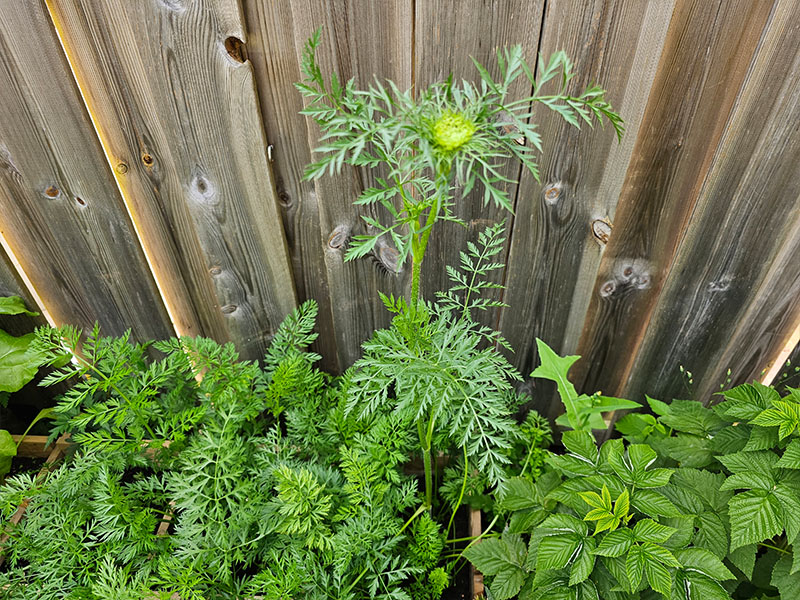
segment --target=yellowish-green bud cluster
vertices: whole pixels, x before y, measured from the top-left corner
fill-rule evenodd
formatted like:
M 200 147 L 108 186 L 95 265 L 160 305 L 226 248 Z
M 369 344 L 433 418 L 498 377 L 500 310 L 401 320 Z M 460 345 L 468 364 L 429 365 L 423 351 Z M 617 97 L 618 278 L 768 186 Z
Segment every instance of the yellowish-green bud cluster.
M 446 112 L 433 124 L 433 132 L 434 142 L 441 148 L 446 151 L 454 151 L 469 141 L 472 137 L 476 130 L 475 124 L 463 116 L 463 114 L 451 112 Z

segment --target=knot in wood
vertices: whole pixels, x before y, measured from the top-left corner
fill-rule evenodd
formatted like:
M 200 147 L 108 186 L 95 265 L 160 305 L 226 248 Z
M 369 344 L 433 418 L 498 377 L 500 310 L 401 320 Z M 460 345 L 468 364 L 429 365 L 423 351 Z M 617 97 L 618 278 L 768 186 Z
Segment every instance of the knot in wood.
M 224 314 L 230 314 L 236 311 L 238 307 L 234 304 L 229 304 L 222 306 L 220 310 Z
M 651 279 L 649 273 L 645 272 L 635 276 L 631 279 L 631 283 L 635 288 L 640 289 L 647 289 L 650 285 Z
M 555 183 L 549 185 L 545 187 L 544 192 L 544 197 L 545 201 L 549 204 L 555 204 L 559 199 L 562 191 L 562 187 L 560 183 Z
M 233 61 L 240 64 L 245 62 L 246 58 L 245 45 L 242 40 L 234 36 L 229 36 L 224 41 L 224 46 L 227 53 Z
M 608 243 L 613 226 L 608 219 L 596 219 L 592 221 L 591 228 L 594 236 L 602 245 L 606 245 Z
M 60 195 L 59 189 L 54 186 L 51 185 L 45 189 L 44 193 L 47 197 L 51 198 L 55 198 Z
M 214 276 L 219 276 L 222 272 L 222 268 L 219 266 L 214 266 L 209 269 L 210 274 Z
M 339 250 L 345 246 L 349 237 L 349 228 L 344 225 L 339 225 L 330 233 L 328 240 L 328 247 L 334 250 Z
M 153 157 L 149 154 L 146 153 L 142 155 L 141 159 L 144 165 L 148 167 L 152 166 L 154 162 L 154 161 Z
M 116 169 L 117 173 L 122 174 L 124 174 L 128 172 L 128 166 L 125 162 L 121 162 L 116 165 Z
M 611 295 L 616 291 L 617 285 L 615 280 L 609 280 L 602 284 L 600 288 L 599 293 L 601 297 L 607 297 Z

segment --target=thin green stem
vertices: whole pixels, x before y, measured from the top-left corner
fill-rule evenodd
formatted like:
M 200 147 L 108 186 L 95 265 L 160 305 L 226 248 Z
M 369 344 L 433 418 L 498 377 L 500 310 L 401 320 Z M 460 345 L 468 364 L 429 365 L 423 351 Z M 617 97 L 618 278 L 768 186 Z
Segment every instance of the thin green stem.
M 464 474 L 459 497 L 451 515 L 445 535 L 445 536 L 449 535 L 457 510 L 461 506 L 463 499 L 466 487 L 468 476 L 468 457 L 466 449 L 466 446 L 463 446 L 464 468 Z

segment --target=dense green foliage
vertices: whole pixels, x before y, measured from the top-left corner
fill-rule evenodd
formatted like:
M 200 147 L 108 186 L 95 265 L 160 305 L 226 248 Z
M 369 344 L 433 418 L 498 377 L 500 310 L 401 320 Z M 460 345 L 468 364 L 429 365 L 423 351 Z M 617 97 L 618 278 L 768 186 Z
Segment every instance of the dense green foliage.
M 775 389 L 757 383 L 741 385 L 723 393 L 723 401 L 710 408 L 694 401 L 676 400 L 669 404 L 648 398 L 653 414 L 630 413 L 616 424 L 625 439 L 611 439 L 598 447 L 591 431 L 591 420 L 578 418 L 591 403 L 591 398 L 577 396 L 566 375 L 577 357 L 559 357 L 540 342 L 543 364 L 533 374 L 558 380 L 567 411 L 565 420 L 574 427 L 561 436 L 565 452 L 548 456 L 548 471 L 534 483 L 519 478 L 508 481 L 497 501 L 513 513 L 501 535 L 469 548 L 465 554 L 491 579 L 489 587 L 493 599 L 500 600 L 514 596 L 532 600 L 624 600 L 663 598 L 667 600 L 790 599 L 800 597 L 800 554 L 796 549 L 800 527 L 800 390 L 789 388 L 783 398 Z

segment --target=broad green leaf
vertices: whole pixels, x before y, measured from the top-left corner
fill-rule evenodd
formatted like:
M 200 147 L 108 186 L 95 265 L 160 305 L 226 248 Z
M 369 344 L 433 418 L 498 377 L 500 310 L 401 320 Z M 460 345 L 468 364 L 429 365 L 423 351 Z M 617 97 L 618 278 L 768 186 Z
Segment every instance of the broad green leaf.
M 776 497 L 765 490 L 751 490 L 734 496 L 729 505 L 729 514 L 731 526 L 731 550 L 747 544 L 760 542 L 784 531 L 780 517 L 782 509 Z
M 527 551 L 524 543 L 519 535 L 506 535 L 501 538 L 488 538 L 468 548 L 464 554 L 484 575 L 495 576 L 502 572 L 517 569 L 524 572 L 522 568 L 524 564 Z
M 681 564 L 667 548 L 650 542 L 644 542 L 640 546 L 649 559 L 656 560 L 667 566 L 679 568 Z
M 597 470 L 596 467 L 589 463 L 584 459 L 568 454 L 558 455 L 550 454 L 546 457 L 547 463 L 551 465 L 561 472 L 566 475 L 584 475 L 586 476 L 595 474 Z
M 778 560 L 773 569 L 770 583 L 779 590 L 782 599 L 787 600 L 800 598 L 800 576 L 792 575 L 792 557 L 788 555 L 784 555 Z
M 514 511 L 522 510 L 530 508 L 537 508 L 541 506 L 538 498 L 538 494 L 534 483 L 524 478 L 519 477 L 515 477 L 510 479 L 503 484 L 502 492 L 497 503 L 503 510 Z
M 630 508 L 630 498 L 628 490 L 626 488 L 617 498 L 614 504 L 614 516 L 619 519 L 624 519 L 628 516 Z
M 728 502 L 733 495 L 731 491 L 720 491 L 719 489 L 726 479 L 725 475 L 721 473 L 713 473 L 703 470 L 683 468 L 676 470 L 670 484 L 689 490 L 701 498 L 704 503 L 714 512 L 720 512 L 726 509 Z
M 724 565 L 722 560 L 707 550 L 699 548 L 688 548 L 674 551 L 675 558 L 682 564 L 684 570 L 694 570 L 699 571 L 711 578 L 720 581 L 736 578 Z
M 722 490 L 750 489 L 754 488 L 758 489 L 769 490 L 775 485 L 775 478 L 768 473 L 764 474 L 756 471 L 741 471 L 730 476 L 720 488 Z
M 746 451 L 769 450 L 777 446 L 778 442 L 778 429 L 773 427 L 755 426 L 752 430 L 748 441 L 744 449 Z
M 544 342 L 537 338 L 536 343 L 541 364 L 531 373 L 531 377 L 547 379 L 556 382 L 558 391 L 566 410 L 570 425 L 574 429 L 580 429 L 581 424 L 578 420 L 578 414 L 579 408 L 576 402 L 578 395 L 573 384 L 568 380 L 568 370 L 581 357 L 576 355 L 561 357 L 556 353 Z
M 30 316 L 38 316 L 39 313 L 27 310 L 24 301 L 19 296 L 9 296 L 7 297 L 0 297 L 0 315 L 11 315 L 24 314 Z
M 626 562 L 626 574 L 632 589 L 636 589 L 641 582 L 644 572 L 644 568 L 647 558 L 641 546 L 633 545 L 628 552 Z
M 795 489 L 783 483 L 780 483 L 771 491 L 778 500 L 783 510 L 783 516 L 782 523 L 786 531 L 787 537 L 791 540 L 796 538 L 800 533 L 800 496 Z
M 522 569 L 512 566 L 501 571 L 492 579 L 491 583 L 488 587 L 493 597 L 497 600 L 506 600 L 517 595 L 525 581 L 527 575 Z
M 703 406 L 700 402 L 687 400 L 674 400 L 669 406 L 668 413 L 659 418 L 662 423 L 678 431 L 703 437 L 709 436 L 726 424 L 712 410 Z
M 526 510 L 517 510 L 513 512 L 509 520 L 508 527 L 508 533 L 529 533 L 545 519 L 548 513 L 543 509 L 528 509 Z
M 635 476 L 636 485 L 641 488 L 659 488 L 668 484 L 674 472 L 674 469 L 660 468 L 649 470 L 650 471 L 645 471 Z
M 536 564 L 537 571 L 559 569 L 565 567 L 583 542 L 583 538 L 575 533 L 567 533 L 567 534 L 547 536 L 540 541 L 537 553 Z
M 738 420 L 741 419 L 748 420 L 755 417 L 763 410 L 769 407 L 772 401 L 780 399 L 778 392 L 772 388 L 756 382 L 753 384 L 743 384 L 722 393 L 725 398 L 735 402 L 726 403 L 725 407 L 727 415 Z
M 596 543 L 595 538 L 590 537 L 585 539 L 572 563 L 570 571 L 570 576 L 569 585 L 573 586 L 586 580 L 593 571 L 595 563 L 595 555 L 591 552 L 595 549 Z
M 660 516 L 681 516 L 681 513 L 673 503 L 661 494 L 653 490 L 647 489 L 641 489 L 635 491 L 631 502 L 632 506 L 641 512 L 651 517 L 656 518 Z
M 800 535 L 795 538 L 795 539 L 792 545 L 793 560 L 791 569 L 790 570 L 790 574 L 794 575 L 796 573 L 800 570 Z
M 612 512 L 613 507 L 608 489 L 604 485 L 603 490 L 603 496 L 592 491 L 586 492 L 578 492 L 579 496 L 591 507 L 605 510 L 607 512 Z
M 5 430 L 0 430 L 0 481 L 10 470 L 13 457 L 15 457 L 17 453 L 16 443 L 14 441 L 10 433 Z
M 661 524 L 651 519 L 644 519 L 635 524 L 633 531 L 637 541 L 643 542 L 664 543 L 678 530 Z
M 588 528 L 587 524 L 573 516 L 566 514 L 553 514 L 545 519 L 540 526 L 541 528 L 552 529 L 558 531 L 571 532 L 575 533 L 584 538 L 588 532 Z
M 671 517 L 662 517 L 661 523 L 676 530 L 664 544 L 664 546 L 671 550 L 683 548 L 690 544 L 695 534 L 695 526 L 694 528 L 695 517 L 690 514 L 685 516 Z
M 19 337 L 13 337 L 0 329 L 0 391 L 11 392 L 16 392 L 35 377 L 41 363 L 41 358 L 38 354 L 28 351 L 34 338 L 34 334 L 30 333 Z
M 711 439 L 688 434 L 680 433 L 672 437 L 661 440 L 653 441 L 659 452 L 679 462 L 681 467 L 692 468 L 701 468 L 710 465 L 714 459 L 712 448 L 715 437 Z
M 720 515 L 710 512 L 706 512 L 699 515 L 696 520 L 697 532 L 694 539 L 694 546 L 708 550 L 721 559 L 727 557 L 729 546 L 728 533 L 727 528 Z
M 666 567 L 659 563 L 648 558 L 645 563 L 645 572 L 649 585 L 656 591 L 663 594 L 667 597 L 671 594 L 672 579 L 669 572 Z
M 631 444 L 628 448 L 628 454 L 633 472 L 638 473 L 645 471 L 657 458 L 657 454 L 649 445 L 643 444 Z
M 598 457 L 598 450 L 595 439 L 590 432 L 573 430 L 564 432 L 562 436 L 562 442 L 565 448 L 574 455 L 583 459 L 590 465 L 595 465 Z
M 800 469 L 800 439 L 793 439 L 786 448 L 781 458 L 777 464 L 778 467 L 790 469 Z
M 743 451 L 728 455 L 720 456 L 717 458 L 727 469 L 733 473 L 739 473 L 745 471 L 752 471 L 766 473 L 771 472 L 779 460 L 779 458 L 775 453 L 768 451 L 747 452 Z
M 681 570 L 678 574 L 677 579 L 677 584 L 682 594 L 678 598 L 689 600 L 730 600 L 731 596 L 719 583 L 696 571 L 685 571 Z
M 635 538 L 632 530 L 625 528 L 609 532 L 603 537 L 601 542 L 594 551 L 594 554 L 609 557 L 615 557 L 626 553 L 633 543 Z
M 670 406 L 668 403 L 658 400 L 646 395 L 645 397 L 652 411 L 657 415 L 664 415 L 668 414 L 670 410 Z
M 731 562 L 744 574 L 747 579 L 752 579 L 756 556 L 757 548 L 756 544 L 750 544 L 736 548 L 729 553 L 728 557 Z

